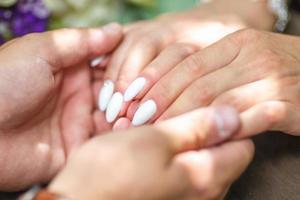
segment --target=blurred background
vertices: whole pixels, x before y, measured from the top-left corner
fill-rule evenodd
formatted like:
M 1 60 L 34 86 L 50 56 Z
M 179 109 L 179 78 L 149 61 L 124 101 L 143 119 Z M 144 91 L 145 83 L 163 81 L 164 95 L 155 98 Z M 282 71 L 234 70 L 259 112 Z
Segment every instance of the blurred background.
M 46 30 L 67 27 L 97 27 L 112 21 L 117 21 L 121 23 L 129 23 L 138 20 L 152 18 L 162 13 L 183 10 L 193 7 L 200 1 L 198 0 L 0 0 L 0 42 L 3 43 L 9 39 L 33 32 L 42 32 Z

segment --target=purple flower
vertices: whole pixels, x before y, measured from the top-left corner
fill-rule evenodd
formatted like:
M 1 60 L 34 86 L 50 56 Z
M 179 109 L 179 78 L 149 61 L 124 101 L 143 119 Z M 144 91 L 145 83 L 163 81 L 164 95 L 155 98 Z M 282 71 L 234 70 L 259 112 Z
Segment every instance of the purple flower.
M 9 30 L 8 30 L 13 37 L 23 36 L 23 35 L 34 32 L 44 32 L 47 28 L 49 15 L 50 15 L 49 11 L 44 4 L 42 0 L 19 0 L 15 5 L 9 8 L 0 8 L 0 23 L 9 24 Z M 0 31 L 0 43 L 1 41 L 1 37 L 5 38 L 4 34 Z
M 12 31 L 15 37 L 16 36 L 20 36 L 24 35 L 28 33 L 37 32 L 42 32 L 46 30 L 48 22 L 49 12 L 43 3 L 42 0 L 20 0 L 17 4 L 14 9 L 14 14 L 11 25 L 12 25 Z

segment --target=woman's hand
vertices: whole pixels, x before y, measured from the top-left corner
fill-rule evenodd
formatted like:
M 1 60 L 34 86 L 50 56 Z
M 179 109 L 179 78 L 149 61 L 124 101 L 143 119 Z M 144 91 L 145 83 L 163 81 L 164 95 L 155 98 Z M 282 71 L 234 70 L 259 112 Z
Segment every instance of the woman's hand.
M 191 46 L 180 54 L 175 54 L 170 58 L 173 66 L 177 64 L 191 53 L 197 50 L 204 48 L 231 33 L 246 27 L 254 27 L 258 29 L 271 30 L 274 23 L 274 16 L 269 10 L 267 1 L 251 1 L 229 0 L 217 0 L 202 5 L 192 10 L 180 13 L 164 15 L 154 20 L 140 22 L 127 26 L 124 39 L 120 45 L 112 55 L 108 55 L 110 61 L 104 77 L 107 81 L 105 85 L 111 85 L 107 88 L 114 88 L 115 92 L 123 93 L 125 102 L 129 102 L 138 94 L 125 92 L 128 87 L 149 64 L 158 70 L 159 67 L 163 66 L 165 72 L 167 66 L 162 65 L 168 62 L 161 63 L 152 62 L 164 49 L 175 47 L 177 49 L 186 44 Z M 106 119 L 111 123 L 119 116 L 124 115 L 125 106 L 120 108 L 120 102 L 122 97 L 119 93 L 114 99 L 116 101 L 114 110 L 109 109 Z M 99 99 L 99 107 L 101 111 L 106 111 L 108 104 L 105 99 Z M 111 90 L 104 87 L 100 90 L 101 96 L 107 96 L 111 97 Z M 139 83 L 144 84 L 143 79 Z
M 150 126 L 124 131 L 116 132 L 92 139 L 75 152 L 68 161 L 66 166 L 57 177 L 49 186 L 50 191 L 75 200 L 103 200 L 107 199 L 114 200 L 155 200 L 176 199 L 180 200 L 197 199 L 222 199 L 231 185 L 245 169 L 252 159 L 254 148 L 253 143 L 247 140 L 227 143 L 216 147 L 210 146 L 221 142 L 231 137 L 237 130 L 239 126 L 239 120 L 237 112 L 228 106 L 202 109 Z M 200 149 L 204 147 L 210 147 L 206 149 Z
M 92 115 L 93 111 L 92 73 L 89 64 L 89 59 L 110 52 L 118 43 L 122 36 L 122 31 L 119 25 L 111 25 L 101 29 L 67 29 L 38 34 L 32 34 L 12 41 L 0 47 L 0 158 L 0 190 L 18 190 L 38 182 L 47 182 L 54 176 L 63 165 L 70 152 L 89 138 L 94 130 Z
M 300 127 L 299 123 L 300 115 L 300 102 L 299 98 L 300 82 L 300 38 L 291 36 L 266 32 L 261 32 L 253 30 L 244 30 L 232 34 L 211 46 L 192 55 L 176 66 L 165 75 L 153 71 L 147 74 L 141 74 L 148 79 L 147 85 L 142 93 L 142 102 L 153 100 L 157 106 L 157 111 L 153 116 L 149 116 L 151 122 L 168 118 L 203 106 L 228 104 L 236 107 L 241 114 L 243 125 L 240 131 L 239 137 L 249 136 L 267 130 L 276 130 L 295 135 L 300 135 Z M 130 106 L 128 113 L 130 119 L 132 119 L 139 105 L 135 103 Z M 160 76 L 160 80 L 152 83 L 151 79 L 158 80 L 157 74 Z M 167 60 L 170 58 L 166 58 L 161 60 Z

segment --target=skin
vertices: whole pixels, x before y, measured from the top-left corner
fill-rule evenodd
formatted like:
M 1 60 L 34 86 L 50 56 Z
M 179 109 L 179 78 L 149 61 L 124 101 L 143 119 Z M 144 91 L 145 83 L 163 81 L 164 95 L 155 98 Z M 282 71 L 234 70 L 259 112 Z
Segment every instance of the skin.
M 240 125 L 237 112 L 231 108 L 221 107 L 200 109 L 158 124 L 124 131 L 120 131 L 94 138 L 78 149 L 70 158 L 66 166 L 50 185 L 48 190 L 52 192 L 74 200 L 102 200 L 106 199 L 117 200 L 121 199 L 128 200 L 164 200 L 168 199 L 189 200 L 202 200 L 223 199 L 229 187 L 240 175 L 245 169 L 253 157 L 254 147 L 252 141 L 246 140 L 226 143 L 214 147 L 210 145 L 226 140 L 237 131 Z M 228 132 L 227 138 L 221 135 L 218 123 L 220 119 Z M 174 129 L 174 126 L 183 128 Z M 208 147 L 206 150 L 201 148 Z
M 0 188 L 3 192 L 23 189 L 35 183 L 44 183 L 50 180 L 61 168 L 65 163 L 66 159 L 74 149 L 90 138 L 94 130 L 93 119 L 93 98 L 92 71 L 88 64 L 91 58 L 110 52 L 122 38 L 122 28 L 116 24 L 100 29 L 67 29 L 37 34 L 32 34 L 12 41 L 0 47 L 0 164 Z
M 151 121 L 163 120 L 197 108 L 212 105 L 221 105 L 225 104 L 234 106 L 241 114 L 243 125 L 237 138 L 246 137 L 268 130 L 275 130 L 284 132 L 294 135 L 299 135 L 300 131 L 300 127 L 298 122 L 300 117 L 299 97 L 300 61 L 300 38 L 291 36 L 247 29 L 231 34 L 218 42 L 203 50 L 193 54 L 174 67 L 158 81 L 154 83 L 142 98 L 141 102 L 151 99 L 156 100 L 158 107 L 158 112 Z M 139 104 L 135 103 L 129 107 L 128 114 L 130 120 Z
M 156 19 L 148 21 L 143 21 L 127 26 L 125 30 L 125 37 L 121 44 L 111 56 L 108 68 L 105 74 L 105 79 L 111 80 L 116 83 L 116 90 L 123 93 L 134 79 L 165 49 L 170 46 L 175 45 L 175 48 L 182 44 L 180 43 L 193 45 L 193 49 L 198 50 L 206 47 L 217 41 L 227 35 L 231 33 L 246 27 L 250 27 L 262 30 L 272 30 L 275 18 L 268 8 L 267 1 L 229 0 L 214 0 L 214 1 L 184 12 L 169 14 L 161 16 Z M 184 54 L 180 57 L 187 57 L 189 54 Z

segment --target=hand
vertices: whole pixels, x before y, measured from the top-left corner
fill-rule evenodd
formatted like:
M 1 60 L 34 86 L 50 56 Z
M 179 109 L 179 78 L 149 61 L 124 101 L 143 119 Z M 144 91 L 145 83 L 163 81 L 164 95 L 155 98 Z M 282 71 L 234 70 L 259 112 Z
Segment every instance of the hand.
M 119 25 L 111 25 L 101 29 L 67 29 L 38 34 L 32 34 L 12 41 L 1 47 L 0 52 L 0 148 L 0 186 L 1 190 L 18 190 L 29 186 L 34 183 L 46 182 L 50 180 L 63 165 L 68 155 L 77 147 L 90 137 L 93 130 L 93 122 L 92 118 L 93 102 L 91 72 L 87 62 L 92 58 L 111 51 L 118 43 L 122 36 L 122 31 Z
M 75 200 L 100 200 L 104 199 L 117 200 L 153 200 L 178 199 L 182 200 L 189 199 L 222 199 L 230 186 L 246 168 L 253 156 L 254 147 L 252 142 L 248 140 L 228 143 L 215 147 L 210 146 L 223 141 L 231 137 L 237 130 L 239 126 L 239 120 L 237 112 L 229 107 L 218 107 L 201 109 L 160 123 L 152 126 L 147 126 L 126 131 L 116 132 L 92 139 L 76 151 L 69 159 L 66 166 L 48 187 L 50 191 Z M 210 147 L 210 148 L 201 151 L 202 147 Z
M 244 30 L 230 35 L 209 47 L 192 55 L 176 66 L 165 75 L 160 77 L 159 82 L 151 82 L 152 79 L 158 79 L 155 75 L 160 75 L 160 72 L 150 74 L 143 76 L 148 78 L 148 84 L 142 93 L 146 94 L 141 101 L 154 100 L 157 106 L 157 111 L 150 121 L 161 120 L 172 117 L 203 106 L 228 104 L 234 106 L 241 114 L 243 125 L 237 137 L 247 137 L 268 130 L 273 130 L 282 131 L 294 135 L 300 135 L 300 127 L 299 123 L 300 115 L 299 87 L 300 73 L 300 38 L 286 35 L 250 30 Z M 129 117 L 132 118 L 138 106 L 137 102 L 129 108 Z M 166 56 L 163 60 L 169 60 Z
M 128 103 L 121 107 L 120 104 L 121 94 L 123 94 L 125 102 L 130 102 L 139 93 L 130 93 L 126 91 L 128 87 L 146 67 L 151 66 L 154 70 L 158 70 L 162 65 L 164 70 L 160 73 L 165 73 L 170 67 L 180 63 L 182 59 L 186 58 L 192 53 L 209 45 L 229 34 L 245 27 L 253 27 L 264 30 L 271 30 L 275 20 L 274 16 L 269 10 L 267 1 L 251 1 L 229 0 L 219 0 L 207 3 L 186 12 L 164 15 L 154 20 L 140 22 L 130 25 L 125 28 L 125 36 L 122 42 L 112 55 L 108 55 L 110 61 L 105 74 L 104 79 L 110 81 L 109 87 L 120 93 L 116 94 L 114 101 L 114 112 L 109 109 L 106 119 L 109 123 L 114 122 L 118 117 L 122 117 L 125 113 Z M 166 62 L 162 63 L 152 62 L 165 48 L 172 49 L 177 49 L 180 53 L 170 50 L 169 54 L 174 53 L 170 62 Z M 99 100 L 99 107 L 101 111 L 106 111 L 108 104 L 105 97 Z M 112 97 L 112 91 L 104 87 L 100 90 L 101 96 L 107 96 Z M 190 46 L 181 51 L 180 48 L 186 45 Z M 144 84 L 144 80 L 140 80 L 140 84 Z

